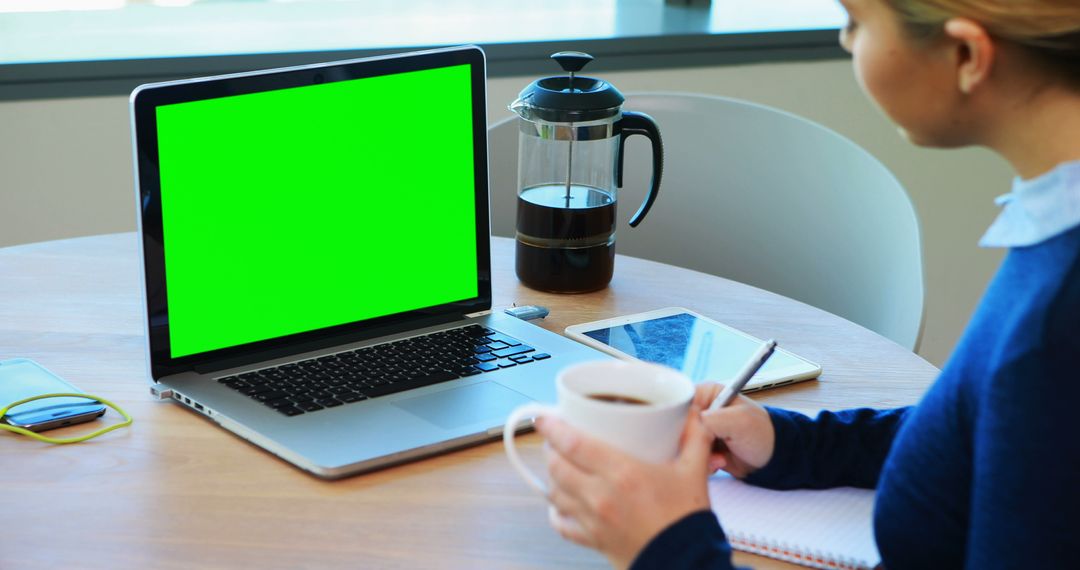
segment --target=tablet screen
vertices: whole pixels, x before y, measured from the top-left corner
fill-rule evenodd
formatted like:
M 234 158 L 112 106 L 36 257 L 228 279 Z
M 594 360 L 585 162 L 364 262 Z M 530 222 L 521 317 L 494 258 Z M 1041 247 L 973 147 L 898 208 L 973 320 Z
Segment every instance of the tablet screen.
M 724 381 L 735 376 L 762 342 L 691 314 L 680 313 L 667 316 L 583 332 L 588 337 L 635 358 L 665 365 L 680 370 L 694 381 Z M 815 369 L 815 366 L 779 348 L 755 376 L 755 380 L 771 380 L 804 374 Z

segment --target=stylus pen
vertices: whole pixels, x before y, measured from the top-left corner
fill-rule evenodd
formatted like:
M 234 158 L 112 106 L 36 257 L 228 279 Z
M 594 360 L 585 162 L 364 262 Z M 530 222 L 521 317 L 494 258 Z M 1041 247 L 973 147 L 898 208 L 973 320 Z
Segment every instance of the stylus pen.
M 759 348 L 751 357 L 740 372 L 736 375 L 733 381 L 727 384 L 720 394 L 713 401 L 707 410 L 717 410 L 730 404 L 756 372 L 761 368 L 774 352 L 777 345 L 775 340 L 771 339 L 762 344 Z

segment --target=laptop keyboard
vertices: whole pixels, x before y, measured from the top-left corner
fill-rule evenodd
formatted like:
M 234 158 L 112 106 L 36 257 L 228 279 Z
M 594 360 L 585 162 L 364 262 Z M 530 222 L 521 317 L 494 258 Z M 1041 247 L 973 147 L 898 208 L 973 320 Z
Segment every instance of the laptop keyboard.
M 245 373 L 219 378 L 219 382 L 272 408 L 287 416 L 295 416 L 460 378 L 476 375 L 546 359 L 551 357 L 509 336 L 479 325 L 464 327 L 353 350 Z

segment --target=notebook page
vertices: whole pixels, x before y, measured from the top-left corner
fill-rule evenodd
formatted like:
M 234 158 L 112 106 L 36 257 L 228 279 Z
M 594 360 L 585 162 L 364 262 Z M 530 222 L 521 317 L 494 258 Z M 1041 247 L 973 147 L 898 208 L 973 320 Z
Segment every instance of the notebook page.
M 710 479 L 709 490 L 712 506 L 734 548 L 818 568 L 873 568 L 881 561 L 871 532 L 874 491 L 847 487 L 824 490 L 803 490 L 777 491 L 751 486 L 721 472 Z

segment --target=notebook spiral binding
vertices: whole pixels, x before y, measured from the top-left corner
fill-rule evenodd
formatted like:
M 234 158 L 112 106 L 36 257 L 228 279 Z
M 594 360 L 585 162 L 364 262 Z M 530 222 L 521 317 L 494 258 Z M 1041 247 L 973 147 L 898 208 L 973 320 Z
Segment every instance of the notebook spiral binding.
M 823 570 L 871 570 L 877 566 L 872 563 L 842 556 L 838 557 L 816 549 L 806 550 L 782 541 L 773 541 L 768 538 L 734 532 L 729 532 L 727 537 L 732 547 L 738 550 Z

